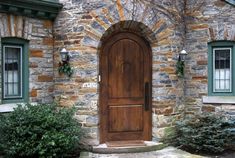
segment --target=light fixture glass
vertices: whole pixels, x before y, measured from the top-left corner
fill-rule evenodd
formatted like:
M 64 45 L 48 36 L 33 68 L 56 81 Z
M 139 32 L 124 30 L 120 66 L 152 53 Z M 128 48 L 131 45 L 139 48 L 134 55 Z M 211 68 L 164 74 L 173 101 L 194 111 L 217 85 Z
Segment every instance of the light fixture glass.
M 187 54 L 186 50 L 182 50 L 179 55 L 179 60 L 181 61 L 185 61 L 186 57 L 188 53 Z
M 64 47 L 60 52 L 62 62 L 63 61 L 67 61 L 68 57 L 68 52 Z

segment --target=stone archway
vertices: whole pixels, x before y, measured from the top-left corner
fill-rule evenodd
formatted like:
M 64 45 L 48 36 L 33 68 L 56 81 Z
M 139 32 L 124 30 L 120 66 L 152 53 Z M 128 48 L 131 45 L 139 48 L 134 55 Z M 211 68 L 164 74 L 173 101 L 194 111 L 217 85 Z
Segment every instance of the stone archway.
M 175 71 L 174 64 L 177 59 L 173 56 L 175 56 L 174 51 L 177 51 L 180 46 L 178 46 L 179 42 L 172 48 L 172 42 L 169 37 L 173 36 L 174 32 L 172 26 L 168 26 L 167 22 L 163 19 L 156 20 L 155 24 L 151 26 L 146 26 L 143 22 L 130 20 L 120 21 L 108 27 L 101 19 L 97 13 L 91 13 L 95 18 L 97 23 L 106 28 L 104 32 L 100 31 L 103 29 L 98 29 L 91 28 L 89 31 L 90 35 L 89 39 L 94 40 L 89 43 L 97 48 L 99 55 L 102 48 L 103 41 L 111 36 L 116 33 L 122 31 L 128 31 L 137 34 L 145 40 L 149 44 L 152 54 L 153 61 L 152 64 L 152 81 L 153 85 L 152 94 L 152 130 L 151 128 L 152 134 L 151 139 L 155 140 L 163 136 L 165 128 L 169 122 L 171 124 L 171 120 L 174 116 L 170 116 L 174 111 L 177 104 L 177 99 L 181 94 L 180 89 L 177 90 L 175 82 L 177 82 L 177 76 L 175 75 Z M 100 138 L 100 131 L 98 127 L 99 133 L 98 138 L 102 143 L 102 138 Z M 100 101 L 98 101 L 98 111 L 100 111 L 99 106 Z M 159 128 L 159 124 L 162 128 Z M 99 118 L 99 123 L 101 123 L 100 120 Z
M 99 144 L 99 104 L 99 84 L 97 87 L 99 72 L 99 55 L 101 51 L 103 41 L 114 33 L 121 31 L 128 31 L 136 34 L 144 39 L 149 45 L 152 51 L 152 91 L 152 138 L 155 140 L 162 136 L 163 130 L 171 124 L 171 120 L 178 115 L 170 115 L 175 112 L 175 110 L 182 95 L 181 90 L 177 86 L 178 82 L 178 78 L 175 73 L 175 65 L 178 58 L 178 53 L 182 48 L 182 42 L 181 33 L 167 16 L 161 13 L 153 13 L 151 7 L 144 4 L 138 5 L 136 9 L 138 12 L 133 11 L 132 1 L 130 0 L 124 1 L 119 0 L 115 1 L 93 1 L 96 5 L 92 6 L 92 9 L 82 14 L 75 14 L 74 11 L 78 9 L 67 6 L 61 13 L 59 17 L 58 27 L 54 30 L 59 33 L 58 37 L 63 41 L 72 36 L 72 40 L 64 42 L 64 44 L 71 52 L 74 58 L 71 62 L 76 68 L 76 72 L 71 80 L 72 85 L 70 90 L 75 92 L 73 98 L 67 94 L 63 93 L 65 95 L 64 99 L 80 107 L 80 111 L 78 111 L 79 119 L 81 119 L 83 125 L 87 130 L 88 139 L 85 140 L 88 144 L 93 145 Z M 76 27 L 70 28 L 66 27 L 73 22 L 76 23 Z M 84 4 L 86 8 L 88 2 L 83 1 L 81 6 Z M 71 20 L 67 20 L 61 16 L 66 16 Z M 58 88 L 58 91 L 64 92 L 64 90 Z M 80 39 L 74 39 L 74 37 L 78 37 Z M 90 87 L 85 85 L 93 85 Z M 74 32 L 70 33 L 72 29 Z
M 101 39 L 101 46 L 99 56 L 100 61 L 99 66 L 100 83 L 99 98 L 99 121 L 100 143 L 103 143 L 111 141 L 121 141 L 144 140 L 152 140 L 152 65 L 152 53 L 149 41 L 154 41 L 155 37 L 149 28 L 140 22 L 132 21 L 123 21 L 111 26 L 103 35 Z M 119 70 L 121 63 L 118 63 L 120 58 L 128 64 L 128 69 L 124 65 L 124 70 L 121 74 Z M 149 36 L 145 36 L 147 32 Z M 114 47 L 118 47 L 118 48 L 112 49 Z M 132 76 L 136 76 L 133 79 Z M 123 48 L 117 49 L 121 47 Z

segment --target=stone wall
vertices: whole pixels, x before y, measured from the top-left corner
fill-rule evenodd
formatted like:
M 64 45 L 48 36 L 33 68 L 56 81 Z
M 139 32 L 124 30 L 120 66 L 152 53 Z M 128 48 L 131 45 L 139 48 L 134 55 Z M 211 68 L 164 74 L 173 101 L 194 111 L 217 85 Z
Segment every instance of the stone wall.
M 178 79 L 175 73 L 175 65 L 178 58 L 178 53 L 182 48 L 182 39 L 181 24 L 177 25 L 166 15 L 162 12 L 153 11 L 151 5 L 147 3 L 132 3 L 132 0 L 119 0 L 115 1 L 109 0 L 59 0 L 64 6 L 57 18 L 54 25 L 55 41 L 55 52 L 54 54 L 55 60 L 54 64 L 55 68 L 55 99 L 60 102 L 63 106 L 68 106 L 75 105 L 78 109 L 76 116 L 81 123 L 84 130 L 86 130 L 86 141 L 88 144 L 95 145 L 99 144 L 99 87 L 97 77 L 99 73 L 99 51 L 102 44 L 102 39 L 109 35 L 113 32 L 123 30 L 129 30 L 134 31 L 147 40 L 151 46 L 153 57 L 153 94 L 153 140 L 156 140 L 162 136 L 165 128 L 172 125 L 172 121 L 180 115 L 179 111 L 183 109 L 182 102 L 183 89 L 182 88 L 182 81 Z M 71 53 L 71 63 L 74 69 L 74 73 L 71 78 L 57 73 L 58 65 L 60 60 L 59 51 L 64 47 Z M 169 4 L 159 0 L 159 4 L 167 8 Z
M 224 104 L 203 104 L 202 100 L 203 96 L 207 96 L 208 76 L 207 72 L 208 68 L 207 64 L 208 58 L 208 42 L 220 40 L 226 40 L 235 41 L 235 33 L 234 16 L 235 11 L 234 7 L 220 0 L 202 1 L 188 0 L 186 5 L 181 1 L 174 1 L 178 3 L 173 3 L 169 0 L 155 0 L 155 3 L 148 3 L 151 1 L 115 0 L 60 0 L 64 7 L 55 20 L 54 24 L 50 21 L 10 15 L 0 13 L 0 37 L 17 37 L 29 40 L 29 70 L 30 74 L 29 78 L 30 84 L 29 90 L 31 102 L 52 102 L 53 98 L 63 106 L 70 106 L 75 105 L 78 109 L 76 117 L 86 132 L 85 143 L 91 145 L 95 145 L 99 144 L 99 86 L 98 82 L 99 66 L 99 55 L 103 40 L 114 32 L 125 30 L 135 32 L 144 38 L 151 46 L 153 58 L 152 73 L 152 97 L 153 105 L 152 112 L 153 126 L 152 130 L 153 136 L 153 140 L 157 140 L 163 136 L 166 129 L 174 124 L 174 122 L 184 114 L 193 114 L 204 111 L 226 111 L 234 113 L 235 111 L 234 105 Z M 58 73 L 58 65 L 61 60 L 59 52 L 62 48 L 66 48 L 69 52 L 71 56 L 70 62 L 74 70 L 74 73 L 71 78 Z M 186 67 L 184 79 L 179 79 L 175 72 L 179 53 L 182 49 L 186 49 L 189 54 L 185 63 Z
M 30 102 L 40 102 L 45 103 L 53 101 L 53 37 L 52 33 L 53 29 L 52 30 L 53 25 L 51 21 L 35 19 L 19 16 L 12 15 L 8 14 L 0 13 L 0 39 L 4 37 L 15 37 L 24 39 L 29 40 L 29 52 L 28 50 L 29 56 L 29 96 Z
M 203 96 L 208 96 L 208 71 L 208 42 L 224 40 L 231 41 L 235 41 L 235 26 L 234 22 L 235 18 L 233 15 L 235 14 L 235 7 L 223 1 L 219 0 L 212 0 L 210 1 L 205 1 L 203 5 L 197 9 L 197 12 L 194 12 L 194 15 L 189 15 L 186 25 L 187 27 L 186 42 L 187 50 L 189 54 L 186 63 L 186 83 L 185 88 L 186 94 L 185 98 L 186 102 L 185 104 L 187 108 L 186 109 L 189 114 L 192 113 L 204 111 L 211 112 L 220 111 L 224 111 L 234 115 L 235 111 L 234 105 L 224 104 L 204 104 L 202 100 Z M 193 0 L 189 0 L 189 8 L 194 6 Z

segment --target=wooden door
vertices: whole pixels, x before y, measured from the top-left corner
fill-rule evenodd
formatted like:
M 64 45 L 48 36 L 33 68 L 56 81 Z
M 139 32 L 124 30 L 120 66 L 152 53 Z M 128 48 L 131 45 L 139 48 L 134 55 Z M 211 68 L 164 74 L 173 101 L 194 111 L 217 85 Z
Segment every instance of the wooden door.
M 105 41 L 101 50 L 100 59 L 100 73 L 101 77 L 100 86 L 100 114 L 100 143 L 111 141 L 140 140 L 151 140 L 152 127 L 151 112 L 151 104 L 152 102 L 151 97 L 151 79 L 152 73 L 151 54 L 150 49 L 146 42 L 140 37 L 132 33 L 122 33 L 114 34 L 112 37 Z

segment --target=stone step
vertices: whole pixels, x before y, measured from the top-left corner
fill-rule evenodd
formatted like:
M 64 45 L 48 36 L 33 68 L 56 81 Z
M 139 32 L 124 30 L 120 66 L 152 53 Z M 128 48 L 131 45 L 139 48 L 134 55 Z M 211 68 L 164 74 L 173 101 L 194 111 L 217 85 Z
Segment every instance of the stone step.
M 110 147 L 106 145 L 108 144 L 101 144 L 98 146 L 93 147 L 92 152 L 95 153 L 105 154 L 122 153 L 131 153 L 146 152 L 159 150 L 164 148 L 166 145 L 162 143 L 160 143 L 149 141 L 144 141 L 144 145 L 139 146 L 139 145 L 128 146 L 116 147 Z
M 167 147 L 165 148 L 160 150 L 154 151 L 145 152 L 131 153 L 125 153 L 109 154 L 105 154 L 86 152 L 82 152 L 80 156 L 80 158 L 207 158 L 209 157 L 205 157 L 197 155 L 191 154 L 187 152 L 181 150 L 173 147 Z

